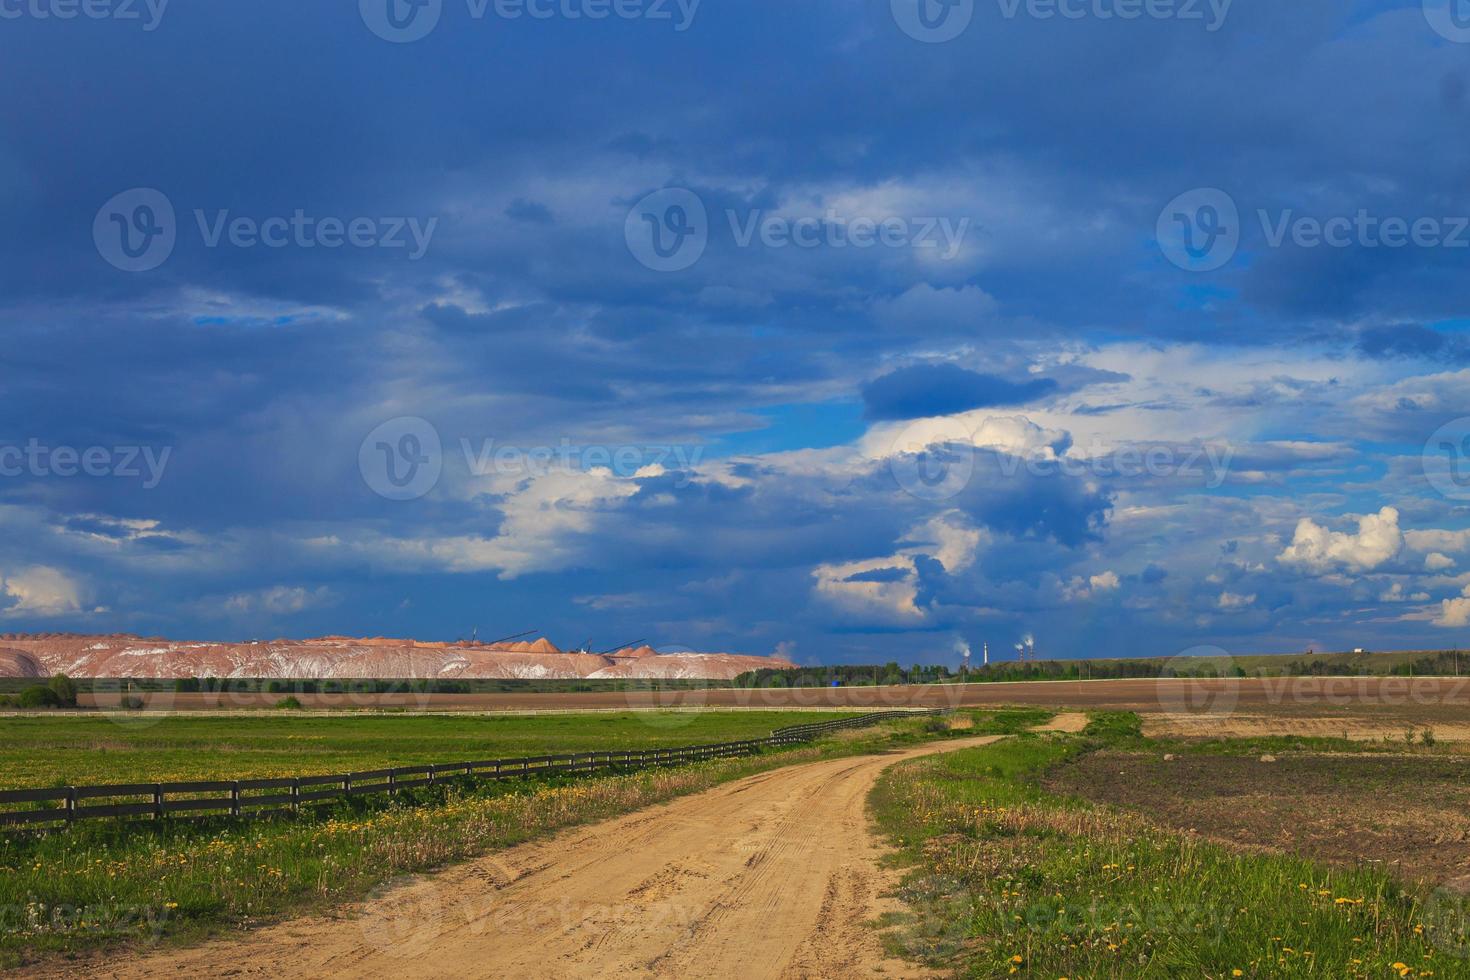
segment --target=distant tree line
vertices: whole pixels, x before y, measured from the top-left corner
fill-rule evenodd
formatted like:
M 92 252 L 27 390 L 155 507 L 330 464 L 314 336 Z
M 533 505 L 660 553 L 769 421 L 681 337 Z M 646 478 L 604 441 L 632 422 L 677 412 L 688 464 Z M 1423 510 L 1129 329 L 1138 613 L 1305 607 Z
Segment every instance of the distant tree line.
M 1449 674 L 1458 675 L 1463 667 L 1470 666 L 1470 661 L 1462 665 L 1461 660 L 1464 658 L 1460 651 L 1441 651 L 1431 655 L 1423 656 L 1409 663 L 1396 664 L 1390 672 L 1395 676 L 1416 675 L 1444 675 Z
M 763 688 L 800 687 L 864 686 L 938 683 L 957 676 L 947 667 L 942 665 L 913 665 L 904 669 L 896 661 L 881 665 L 829 665 L 783 669 L 765 668 L 743 673 L 734 680 L 733 686 Z
M 569 692 L 585 692 L 639 690 L 674 690 L 729 685 L 725 682 L 633 678 L 616 680 L 480 678 L 462 679 L 290 679 L 205 677 L 180 679 L 163 682 L 179 693 L 284 694 L 443 694 Z M 139 686 L 147 687 L 149 682 L 139 682 Z
M 11 695 L 0 695 L 0 707 L 13 707 L 30 709 L 41 708 L 60 708 L 77 707 L 78 687 L 67 675 L 59 673 L 44 683 L 33 683 L 21 689 L 18 693 Z
M 1060 680 L 1151 678 L 1164 677 L 1166 661 L 1160 660 L 1054 661 L 1006 662 L 971 667 L 968 672 L 943 665 L 916 665 L 903 669 L 895 661 L 882 665 L 843 665 L 802 667 L 791 669 L 764 669 L 740 674 L 733 683 L 738 687 L 789 687 L 860 686 L 962 682 L 973 683 Z M 1174 663 L 1167 671 L 1169 676 L 1216 676 L 1216 668 L 1208 663 L 1189 670 Z M 1230 676 L 1246 676 L 1242 670 L 1235 668 Z

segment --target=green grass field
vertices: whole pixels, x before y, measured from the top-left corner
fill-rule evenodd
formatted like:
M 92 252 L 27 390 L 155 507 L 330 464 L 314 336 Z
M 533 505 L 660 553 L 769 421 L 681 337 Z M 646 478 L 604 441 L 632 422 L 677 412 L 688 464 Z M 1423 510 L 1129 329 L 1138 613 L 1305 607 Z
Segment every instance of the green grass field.
M 1330 867 L 1290 854 L 1244 851 L 1202 841 L 1188 832 L 1169 831 L 1141 815 L 1047 792 L 1040 780 L 1103 748 L 1140 745 L 1134 716 L 1105 717 L 1081 737 L 1021 735 L 1004 742 L 896 766 L 883 775 L 870 801 L 880 826 L 900 848 L 900 860 L 909 867 L 903 893 L 913 912 L 892 923 L 885 940 L 899 952 L 968 977 L 1374 977 L 1470 977 L 1463 912 L 1367 866 Z
M 776 728 L 850 716 L 851 712 L 712 711 L 704 712 L 633 712 L 522 716 L 299 716 L 276 714 L 253 717 L 84 717 L 44 715 L 0 718 L 0 789 L 37 788 L 64 785 L 204 779 L 264 778 L 366 770 L 384 767 L 619 748 L 642 749 L 763 737 Z
M 353 898 L 398 875 L 425 871 L 582 822 L 601 819 L 779 766 L 870 752 L 930 739 L 1008 732 L 1049 718 L 1050 712 L 1028 709 L 1014 712 L 964 712 L 958 719 L 912 718 L 847 731 L 804 745 L 656 770 L 617 774 L 461 782 L 326 805 L 278 820 L 94 821 L 56 833 L 0 833 L 0 967 L 103 947 L 135 946 L 184 940 Z M 499 732 L 499 748 L 583 744 L 607 738 L 666 744 L 752 735 L 816 717 L 809 713 L 708 713 L 676 728 L 658 729 L 630 716 L 547 716 L 492 720 L 504 727 L 476 729 L 475 739 Z M 425 753 L 458 744 L 449 737 L 465 718 L 305 719 L 329 726 L 285 730 L 288 721 L 271 720 L 255 733 L 274 761 L 280 738 L 315 730 L 330 753 L 348 752 L 351 740 L 343 730 L 374 742 L 361 750 L 401 757 L 400 735 L 418 733 Z M 108 779 L 155 772 L 148 760 L 179 757 L 217 745 L 224 729 L 191 725 L 164 732 L 138 733 L 126 769 L 109 772 Z M 146 737 L 166 747 L 163 755 L 151 754 Z M 12 743 L 10 756 L 25 754 Z

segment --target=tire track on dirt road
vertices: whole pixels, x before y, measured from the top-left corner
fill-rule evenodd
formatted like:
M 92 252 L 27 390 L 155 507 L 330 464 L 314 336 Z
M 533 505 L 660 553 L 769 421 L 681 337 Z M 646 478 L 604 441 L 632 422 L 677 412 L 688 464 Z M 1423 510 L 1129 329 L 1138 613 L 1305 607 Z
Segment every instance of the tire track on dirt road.
M 129 978 L 188 975 L 251 977 L 592 977 L 897 977 L 926 975 L 912 965 L 886 958 L 868 921 L 899 906 L 882 895 L 896 883 L 897 873 L 879 868 L 882 846 L 870 835 L 865 799 L 881 770 L 899 761 L 994 742 L 990 736 L 933 743 L 876 755 L 790 765 L 597 824 L 579 827 L 400 884 L 334 915 L 297 919 L 191 948 L 70 965 L 65 974 Z

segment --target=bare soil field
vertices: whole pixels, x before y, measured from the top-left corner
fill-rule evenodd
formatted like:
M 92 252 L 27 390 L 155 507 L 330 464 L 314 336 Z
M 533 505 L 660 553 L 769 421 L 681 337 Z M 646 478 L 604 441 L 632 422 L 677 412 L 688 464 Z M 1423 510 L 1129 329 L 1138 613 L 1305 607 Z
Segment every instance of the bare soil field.
M 457 977 L 483 971 L 488 963 L 500 977 L 591 976 L 809 977 L 920 976 L 927 972 L 888 957 L 868 922 L 898 906 L 882 896 L 896 885 L 897 873 L 880 868 L 881 849 L 870 834 L 865 800 L 880 771 L 898 761 L 997 741 L 990 736 L 923 745 L 879 756 L 851 757 L 775 770 L 612 820 L 509 849 L 430 876 L 394 882 L 343 914 L 294 920 L 233 939 L 141 958 L 68 965 L 64 972 L 31 971 L 40 976 L 248 976 Z
M 1403 741 L 1406 732 L 1414 731 L 1416 735 L 1427 729 L 1437 741 L 1455 743 L 1470 750 L 1470 716 L 1463 712 L 1454 717 L 1441 710 L 1411 710 L 1386 713 L 1370 711 L 1366 706 L 1357 711 L 1339 710 L 1329 715 L 1304 717 L 1281 714 L 1233 714 L 1227 718 L 1169 713 L 1146 715 L 1143 719 L 1143 733 L 1150 737 L 1251 738 L 1265 736 L 1280 736 L 1304 738 L 1338 738 L 1361 742 Z
M 1427 754 L 1348 755 L 1292 752 L 1266 763 L 1259 756 L 1185 752 L 1166 762 L 1161 751 L 1146 753 L 1110 751 L 1091 754 L 1052 773 L 1045 782 L 1049 790 L 1125 807 L 1161 825 L 1238 846 L 1297 854 L 1335 865 L 1370 864 L 1408 881 L 1470 889 L 1470 761 Z
M 839 708 L 960 707 L 1031 705 L 1080 709 L 1137 711 L 1145 715 L 1170 715 L 1193 720 L 1160 724 L 1192 724 L 1191 734 L 1205 734 L 1209 726 L 1239 717 L 1326 720 L 1339 736 L 1344 722 L 1358 722 L 1389 733 L 1400 733 L 1406 725 L 1450 727 L 1470 725 L 1470 677 L 1302 677 L 1199 680 L 1169 679 L 1033 682 L 875 687 L 731 689 L 565 693 L 403 694 L 302 694 L 297 697 L 306 709 L 358 709 L 474 712 L 678 708 Z M 277 694 L 155 692 L 140 695 L 145 710 L 263 709 L 272 707 L 281 697 Z M 118 707 L 118 694 L 83 695 L 84 706 Z

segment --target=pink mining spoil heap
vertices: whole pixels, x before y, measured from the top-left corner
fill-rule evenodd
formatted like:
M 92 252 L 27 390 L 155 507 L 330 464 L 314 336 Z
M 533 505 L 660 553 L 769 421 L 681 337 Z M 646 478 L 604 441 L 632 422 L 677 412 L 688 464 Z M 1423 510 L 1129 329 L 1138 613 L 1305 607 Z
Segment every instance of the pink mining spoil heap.
M 86 635 L 52 633 L 0 635 L 0 677 L 40 677 L 60 673 L 79 678 L 164 678 L 238 677 L 296 679 L 567 679 L 644 678 L 729 680 L 751 669 L 792 667 L 781 658 L 714 653 L 658 653 L 647 645 L 606 654 L 562 651 L 546 639 L 488 644 L 332 636 L 303 640 L 280 640 L 233 643 L 175 641 L 124 634 Z

